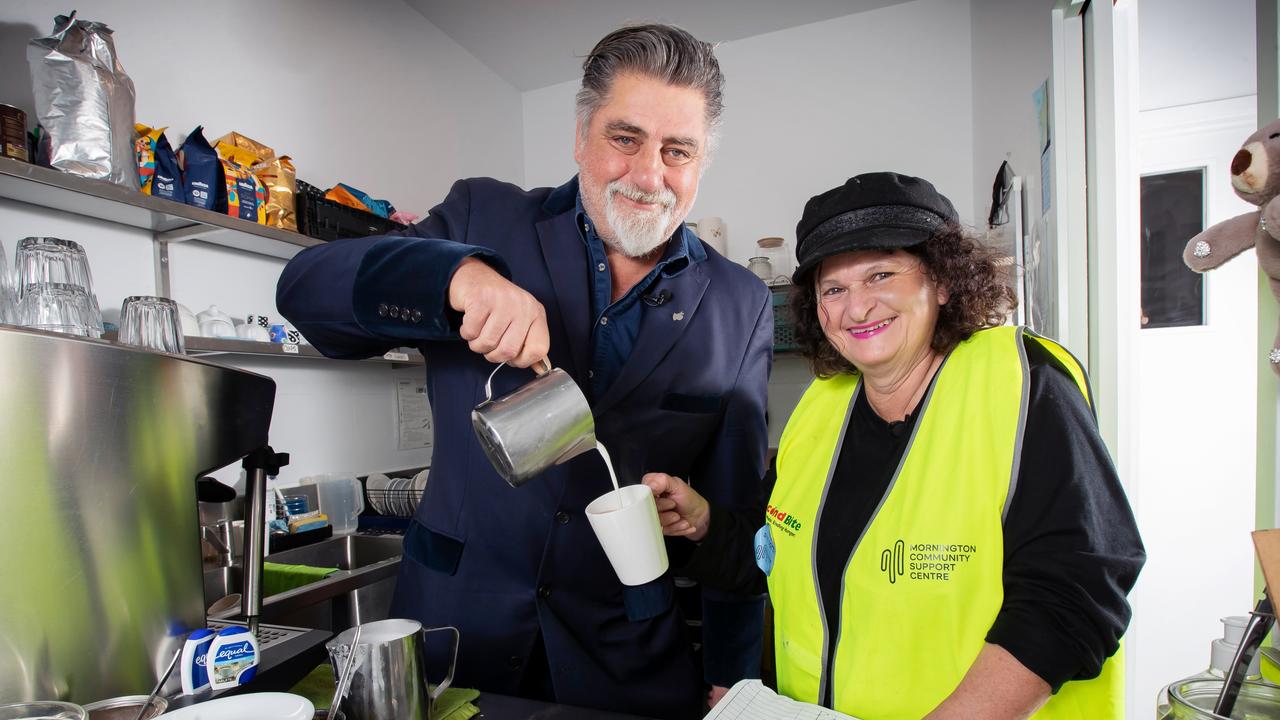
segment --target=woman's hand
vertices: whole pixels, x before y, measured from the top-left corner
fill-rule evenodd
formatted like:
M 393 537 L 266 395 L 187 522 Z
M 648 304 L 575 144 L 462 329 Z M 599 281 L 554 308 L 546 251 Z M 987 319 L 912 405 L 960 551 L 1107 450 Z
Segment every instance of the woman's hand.
M 687 483 L 677 477 L 661 473 L 648 473 L 642 478 L 642 482 L 651 489 L 655 497 L 660 521 L 664 535 L 682 537 L 698 542 L 705 536 L 709 526 L 710 514 L 708 502 Z

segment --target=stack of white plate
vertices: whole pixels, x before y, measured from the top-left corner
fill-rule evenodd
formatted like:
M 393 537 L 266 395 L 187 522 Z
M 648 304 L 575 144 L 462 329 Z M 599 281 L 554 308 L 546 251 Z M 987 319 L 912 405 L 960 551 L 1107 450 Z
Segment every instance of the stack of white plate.
M 365 479 L 370 503 L 380 515 L 394 517 L 411 517 L 421 499 L 426 487 L 429 469 L 424 469 L 412 477 L 391 478 L 383 474 L 371 474 Z
M 388 505 L 385 491 L 387 490 L 391 480 L 386 475 L 380 474 L 370 474 L 366 479 L 366 486 L 370 503 L 375 511 L 382 515 L 386 516 L 391 514 Z

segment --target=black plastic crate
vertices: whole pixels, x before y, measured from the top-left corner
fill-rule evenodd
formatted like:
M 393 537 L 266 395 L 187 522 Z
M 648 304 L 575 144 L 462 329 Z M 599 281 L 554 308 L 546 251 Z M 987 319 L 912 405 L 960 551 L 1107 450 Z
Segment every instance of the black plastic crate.
M 776 288 L 772 289 L 772 307 L 774 319 L 774 331 L 773 350 L 778 351 L 790 351 L 800 349 L 795 340 L 789 306 L 793 288 L 789 285 L 780 289 Z
M 326 241 L 391 233 L 404 229 L 404 225 L 368 212 L 362 211 L 324 198 L 323 190 L 298 179 L 295 198 L 296 212 L 299 232 L 311 237 Z

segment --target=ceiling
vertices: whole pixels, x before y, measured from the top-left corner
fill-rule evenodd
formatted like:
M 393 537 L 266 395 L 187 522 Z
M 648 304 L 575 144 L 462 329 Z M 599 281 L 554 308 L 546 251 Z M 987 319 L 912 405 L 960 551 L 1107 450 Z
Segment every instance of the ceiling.
M 896 4 L 907 0 L 725 0 L 599 0 L 409 0 L 405 2 L 518 90 L 525 91 L 579 78 L 582 59 L 600 38 L 616 27 L 633 22 L 662 22 L 676 24 L 707 41 L 726 42 Z

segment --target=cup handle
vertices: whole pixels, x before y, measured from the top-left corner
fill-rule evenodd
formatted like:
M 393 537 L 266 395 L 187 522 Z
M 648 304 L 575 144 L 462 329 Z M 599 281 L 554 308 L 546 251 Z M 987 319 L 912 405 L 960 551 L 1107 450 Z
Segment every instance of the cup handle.
M 421 629 L 423 635 L 435 632 L 448 631 L 452 633 L 453 644 L 450 663 L 446 677 L 437 685 L 434 691 L 429 692 L 432 709 L 435 703 L 452 684 L 457 661 L 457 653 L 460 642 L 460 632 L 456 627 L 450 626 Z M 423 678 L 430 688 L 430 683 L 425 676 L 425 666 L 423 666 Z M 425 649 L 425 636 L 423 645 Z
M 492 381 L 497 372 L 503 368 L 506 364 L 505 362 L 498 364 L 490 374 L 487 379 L 485 385 L 485 398 L 484 403 L 488 403 L 492 401 L 493 397 L 491 386 Z
M 365 505 L 363 488 L 358 479 L 353 476 L 352 479 L 352 483 L 355 487 L 356 506 L 352 516 L 358 523 L 358 517 L 365 509 Z
M 491 386 L 493 378 L 507 363 L 503 362 L 498 364 L 490 374 L 487 379 L 485 385 L 485 398 L 484 403 L 492 402 L 493 396 Z M 532 368 L 536 375 L 540 376 L 549 373 L 554 368 L 548 359 L 544 357 L 535 364 Z

